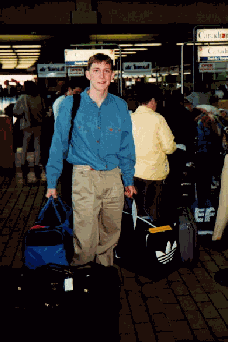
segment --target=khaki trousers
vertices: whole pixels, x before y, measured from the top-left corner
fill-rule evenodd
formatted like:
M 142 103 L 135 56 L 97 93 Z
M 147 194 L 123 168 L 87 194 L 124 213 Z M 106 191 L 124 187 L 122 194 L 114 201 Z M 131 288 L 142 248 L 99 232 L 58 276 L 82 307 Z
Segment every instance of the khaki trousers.
M 219 197 L 219 205 L 218 209 L 217 214 L 214 231 L 212 238 L 212 240 L 216 240 L 221 238 L 223 232 L 228 222 L 228 155 L 226 155 L 224 161 L 223 169 L 222 170 L 221 183 L 221 187 Z
M 110 171 L 98 171 L 73 166 L 72 185 L 73 224 L 74 230 L 74 255 L 72 265 L 82 265 L 95 260 L 95 262 L 106 266 L 113 265 L 113 249 L 117 243 L 120 235 L 121 227 L 122 212 L 124 204 L 124 189 L 121 178 L 120 171 L 117 167 Z

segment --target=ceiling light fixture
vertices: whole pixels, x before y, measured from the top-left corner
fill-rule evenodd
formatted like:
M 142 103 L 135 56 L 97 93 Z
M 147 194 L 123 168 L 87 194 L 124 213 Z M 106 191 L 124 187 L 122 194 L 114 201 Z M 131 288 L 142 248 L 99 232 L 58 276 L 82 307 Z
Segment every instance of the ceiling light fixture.
M 39 58 L 41 51 L 41 47 L 43 47 L 39 44 L 24 44 L 19 45 L 17 44 L 13 45 L 14 44 L 12 41 L 12 45 L 4 45 L 0 45 L 0 62 L 2 65 L 2 69 L 16 69 L 14 68 L 22 69 L 26 69 L 30 67 L 35 63 L 36 63 Z M 11 39 L 9 39 L 10 44 L 11 43 Z
M 33 49 L 40 48 L 41 48 L 41 45 L 13 45 L 12 48 L 16 49 L 20 48 L 19 49 L 21 48 L 26 49 L 31 49 L 35 48 Z
M 126 47 L 135 46 L 133 44 L 119 44 L 120 47 Z
M 11 52 L 6 53 L 8 52 L 0 52 L 0 56 L 16 56 L 16 52 L 15 54 L 12 50 Z
M 41 54 L 39 53 L 22 52 L 17 52 L 17 55 L 22 56 L 38 56 Z
M 13 58 L 0 58 L 0 61 L 8 62 L 17 61 L 17 58 L 15 57 L 11 57 Z
M 17 65 L 17 62 L 13 63 L 9 63 L 11 64 L 7 63 L 2 63 L 2 69 L 15 69 Z
M 21 52 L 22 53 L 27 52 L 31 53 L 38 52 L 40 53 L 40 50 L 38 49 L 25 49 L 27 50 L 23 49 L 16 49 L 13 51 L 17 52 Z
M 137 48 L 131 47 L 133 48 L 128 47 L 130 48 L 126 48 L 122 49 L 125 51 L 129 50 L 127 51 L 133 51 L 131 50 L 138 51 L 144 51 L 149 49 L 147 48 Z
M 188 43 L 185 45 L 192 46 L 195 44 L 192 42 Z M 200 43 L 196 42 L 195 45 L 202 45 L 202 43 Z
M 134 44 L 134 46 L 160 46 L 163 44 L 161 43 L 138 43 Z
M 127 54 L 136 54 L 136 51 L 125 51 L 122 53 Z M 115 55 L 121 55 L 119 53 L 115 53 Z

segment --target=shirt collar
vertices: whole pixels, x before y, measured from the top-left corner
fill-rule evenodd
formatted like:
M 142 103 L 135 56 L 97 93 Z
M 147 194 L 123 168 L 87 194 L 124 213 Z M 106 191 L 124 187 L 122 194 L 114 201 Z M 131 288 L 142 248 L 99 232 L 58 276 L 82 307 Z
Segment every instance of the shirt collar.
M 90 97 L 88 93 L 87 93 L 90 88 L 91 87 L 87 87 L 82 93 L 85 97 L 87 101 L 91 101 L 94 102 Z M 107 103 L 105 102 L 109 102 L 110 98 L 110 93 L 108 93 L 102 104 Z
M 150 108 L 149 108 L 145 105 L 141 105 L 138 107 L 139 111 L 141 111 L 151 113 L 155 113 L 155 111 Z

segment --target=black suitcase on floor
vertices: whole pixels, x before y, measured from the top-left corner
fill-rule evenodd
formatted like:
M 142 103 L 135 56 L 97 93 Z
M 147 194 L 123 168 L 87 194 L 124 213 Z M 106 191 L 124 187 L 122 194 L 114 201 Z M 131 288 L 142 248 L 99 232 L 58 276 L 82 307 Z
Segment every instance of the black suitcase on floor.
M 1 309 L 4 314 L 1 336 L 4 341 L 60 341 L 93 342 L 119 341 L 119 330 L 118 326 L 119 322 L 120 298 L 120 281 L 117 269 L 113 267 L 106 267 L 95 264 L 90 268 L 63 267 L 57 266 L 46 266 L 38 268 L 35 270 L 12 270 L 0 269 L 1 279 L 0 291 L 2 296 L 0 302 Z
M 191 262 L 197 261 L 199 255 L 199 251 L 197 243 L 198 232 L 196 223 L 193 214 L 189 208 L 187 207 L 180 207 L 179 209 L 178 207 L 179 227 L 179 245 L 182 262 L 189 263 L 193 263 Z

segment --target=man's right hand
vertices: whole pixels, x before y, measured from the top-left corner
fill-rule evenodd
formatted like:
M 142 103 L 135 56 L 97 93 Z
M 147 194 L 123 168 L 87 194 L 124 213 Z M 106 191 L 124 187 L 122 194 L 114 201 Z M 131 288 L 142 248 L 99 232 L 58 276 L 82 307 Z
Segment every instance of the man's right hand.
M 58 197 L 56 189 L 49 189 L 51 188 L 47 189 L 46 197 L 49 198 L 51 196 L 53 196 L 53 198 L 57 198 Z

